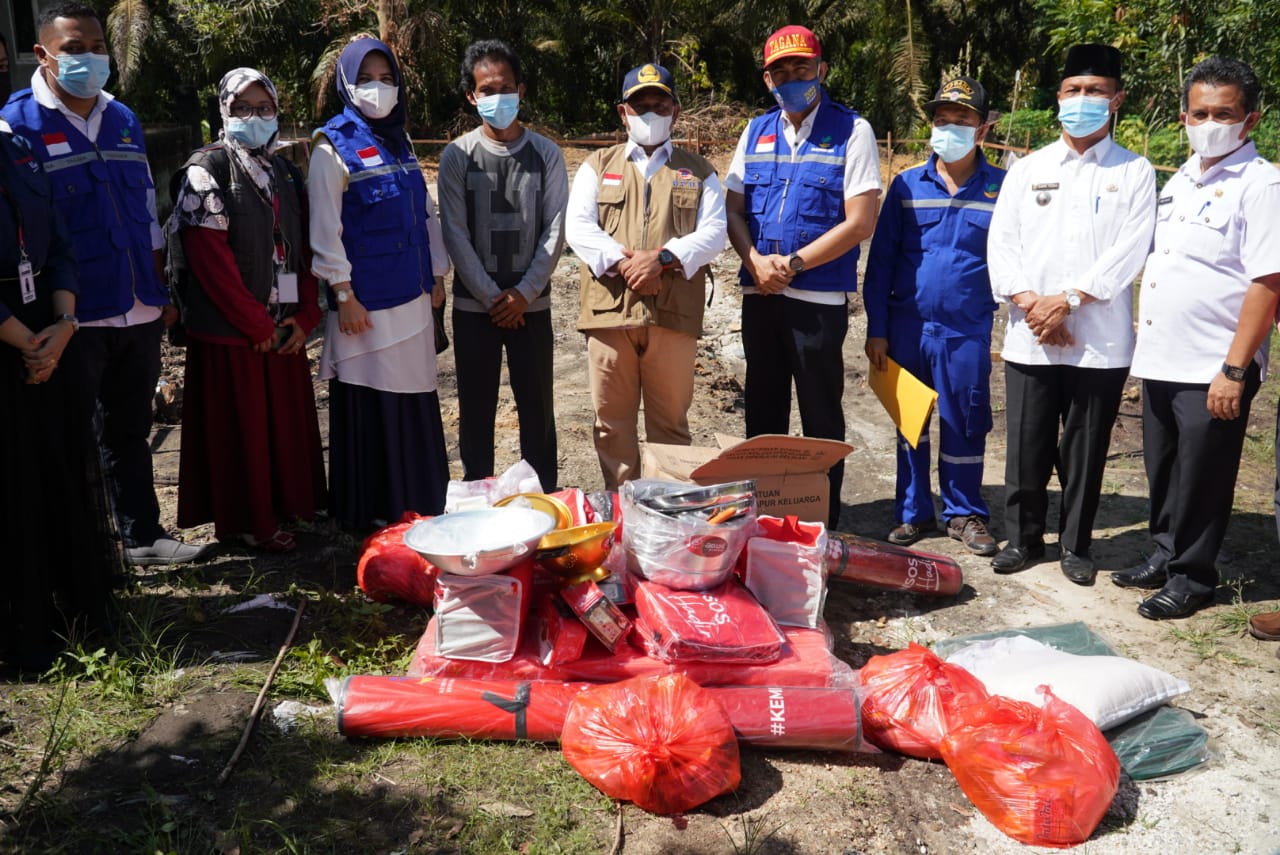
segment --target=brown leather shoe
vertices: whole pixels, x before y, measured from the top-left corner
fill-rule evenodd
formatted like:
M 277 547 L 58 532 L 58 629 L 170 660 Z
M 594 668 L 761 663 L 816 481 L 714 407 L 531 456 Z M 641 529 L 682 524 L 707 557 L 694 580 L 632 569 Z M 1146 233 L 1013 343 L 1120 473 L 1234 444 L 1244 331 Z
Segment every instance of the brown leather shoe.
M 930 519 L 919 523 L 903 522 L 896 527 L 885 537 L 886 541 L 892 544 L 902 546 L 910 546 L 925 536 L 937 532 L 936 520 Z
M 1255 638 L 1266 641 L 1280 641 L 1280 610 L 1255 614 L 1249 618 L 1249 632 Z
M 998 550 L 996 541 L 989 531 L 986 521 L 977 516 L 954 517 L 947 521 L 947 532 L 951 538 L 961 541 L 970 552 L 982 556 L 994 556 Z

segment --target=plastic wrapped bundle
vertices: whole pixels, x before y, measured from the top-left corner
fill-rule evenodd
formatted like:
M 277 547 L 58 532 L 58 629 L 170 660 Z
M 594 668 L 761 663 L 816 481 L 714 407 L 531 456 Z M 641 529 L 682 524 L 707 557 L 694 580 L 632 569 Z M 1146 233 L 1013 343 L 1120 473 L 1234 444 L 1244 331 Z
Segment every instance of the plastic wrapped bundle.
M 641 582 L 636 585 L 635 598 L 638 617 L 636 628 L 650 656 L 671 662 L 694 661 L 745 664 L 775 663 L 781 656 L 786 639 L 769 614 L 739 582 L 731 580 L 712 590 L 704 591 L 672 590 L 653 582 Z
M 427 518 L 410 511 L 398 522 L 375 532 L 364 539 L 360 558 L 357 567 L 357 584 L 370 598 L 378 602 L 388 602 L 395 599 L 426 608 L 432 605 L 438 568 L 403 543 L 404 533 L 418 520 Z
M 984 701 L 989 696 L 981 682 L 959 666 L 946 663 L 928 649 L 913 643 L 905 650 L 882 656 L 872 657 L 859 672 L 863 692 L 862 711 L 863 724 L 868 740 L 882 748 L 926 759 L 939 759 L 941 741 L 968 708 Z
M 733 574 L 738 557 L 755 528 L 756 510 L 753 481 L 703 487 L 662 480 L 639 479 L 623 483 L 620 501 L 624 520 L 622 542 L 634 573 L 674 589 L 687 590 L 706 590 L 718 586 Z

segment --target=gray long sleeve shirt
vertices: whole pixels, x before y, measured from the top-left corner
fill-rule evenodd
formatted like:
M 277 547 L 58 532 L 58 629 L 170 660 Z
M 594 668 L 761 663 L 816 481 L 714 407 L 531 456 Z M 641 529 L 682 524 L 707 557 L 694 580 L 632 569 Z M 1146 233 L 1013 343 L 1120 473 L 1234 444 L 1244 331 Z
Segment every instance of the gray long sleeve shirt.
M 442 154 L 439 168 L 438 189 L 444 240 L 455 269 L 454 292 L 456 310 L 486 312 L 503 289 L 515 287 L 529 303 L 528 312 L 550 309 L 549 283 L 564 243 L 564 219 L 568 196 L 567 170 L 557 145 L 527 128 L 518 140 L 508 145 L 492 140 L 479 128 L 450 143 Z

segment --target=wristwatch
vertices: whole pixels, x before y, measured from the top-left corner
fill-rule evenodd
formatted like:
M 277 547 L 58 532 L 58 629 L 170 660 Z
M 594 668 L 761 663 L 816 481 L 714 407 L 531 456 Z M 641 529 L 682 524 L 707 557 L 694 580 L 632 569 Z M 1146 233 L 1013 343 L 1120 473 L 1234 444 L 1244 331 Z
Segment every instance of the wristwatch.
M 1068 314 L 1073 314 L 1081 307 L 1081 298 L 1079 292 L 1074 289 L 1069 289 L 1064 292 L 1068 309 Z
M 1234 366 L 1224 362 L 1221 369 L 1221 373 L 1230 380 L 1237 382 L 1245 381 L 1247 368 Z
M 56 320 L 69 322 L 74 332 L 78 332 L 80 325 L 77 317 L 73 314 L 61 314 Z
M 658 259 L 663 271 L 666 271 L 675 267 L 678 261 L 672 252 L 664 247 L 658 252 Z
M 334 289 L 335 297 L 337 303 L 342 304 L 347 303 L 351 298 L 351 288 L 344 288 L 342 289 Z
M 805 267 L 805 263 L 802 257 L 797 252 L 790 255 L 788 262 L 788 266 L 793 273 L 798 274 L 804 271 Z

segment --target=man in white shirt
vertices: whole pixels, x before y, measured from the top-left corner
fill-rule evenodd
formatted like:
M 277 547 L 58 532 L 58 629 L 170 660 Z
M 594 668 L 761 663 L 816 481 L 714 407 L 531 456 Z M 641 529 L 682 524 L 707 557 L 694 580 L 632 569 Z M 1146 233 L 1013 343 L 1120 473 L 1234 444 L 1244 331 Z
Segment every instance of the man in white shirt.
M 1056 465 L 1062 490 L 1059 530 L 1060 566 L 1067 579 L 1090 586 L 1097 575 L 1089 552 L 1108 446 L 1133 350 L 1131 291 L 1149 249 L 1155 214 L 1155 172 L 1147 160 L 1118 146 L 1109 135 L 1109 123 L 1123 101 L 1120 52 L 1107 45 L 1078 45 L 1069 49 L 1058 94 L 1062 138 L 1016 162 L 1006 177 L 991 221 L 988 254 L 993 296 L 1010 304 L 1004 348 L 1007 405 L 1006 518 L 1007 546 L 991 560 L 995 573 L 1012 573 L 1044 557 L 1049 478 Z
M 1147 260 L 1140 295 L 1140 314 L 1132 374 L 1143 379 L 1144 459 L 1151 501 L 1150 533 L 1156 550 L 1141 564 L 1111 577 L 1118 586 L 1160 590 L 1138 606 L 1139 615 L 1154 620 L 1187 616 L 1212 602 L 1218 579 L 1214 564 L 1231 515 L 1236 477 L 1251 404 L 1266 368 L 1268 336 L 1280 297 L 1280 171 L 1260 157 L 1248 134 L 1259 122 L 1259 81 L 1243 62 L 1214 57 L 1193 67 L 1184 87 L 1182 118 L 1194 153 L 1160 192 L 1153 250 Z
M 874 230 L 881 187 L 879 156 L 872 129 L 855 111 L 833 101 L 822 86 L 828 71 L 817 36 L 805 27 L 792 25 L 776 30 L 766 41 L 762 52 L 763 80 L 779 105 L 751 121 L 741 136 L 726 178 L 729 238 L 743 263 L 738 277 L 743 288 L 742 333 L 747 366 L 744 394 L 746 435 L 789 433 L 793 382 L 804 436 L 845 440 L 843 343 L 848 331 L 847 293 L 856 291 L 859 246 Z M 843 460 L 829 469 L 829 528 L 839 523 Z
M 74 0 L 61 0 L 43 6 L 35 23 L 40 43 L 32 48 L 39 62 L 29 89 L 16 93 L 3 110 L 12 129 L 28 139 L 57 190 L 55 204 L 70 228 L 80 270 L 79 318 L 67 319 L 79 329 L 80 346 L 70 371 L 75 377 L 86 419 L 100 405 L 100 437 L 116 517 L 130 565 L 165 565 L 196 560 L 205 548 L 176 541 L 160 526 L 149 442 L 154 392 L 160 371 L 160 344 L 164 329 L 176 316 L 163 282 L 163 236 L 157 221 L 154 190 L 141 127 L 133 113 L 102 89 L 111 71 L 102 25 L 92 7 Z
M 693 398 L 693 369 L 702 323 L 707 267 L 725 247 L 724 195 L 713 166 L 702 157 L 671 145 L 671 129 L 680 109 L 670 71 L 653 63 L 630 70 L 624 79 L 618 112 L 630 141 L 593 154 L 579 168 L 570 191 L 566 221 L 566 240 L 582 261 L 578 329 L 586 335 L 590 385 L 596 414 L 594 439 L 606 489 L 616 490 L 620 484 L 639 475 L 638 411 L 643 400 L 646 442 L 687 445 L 691 442 L 687 413 Z

